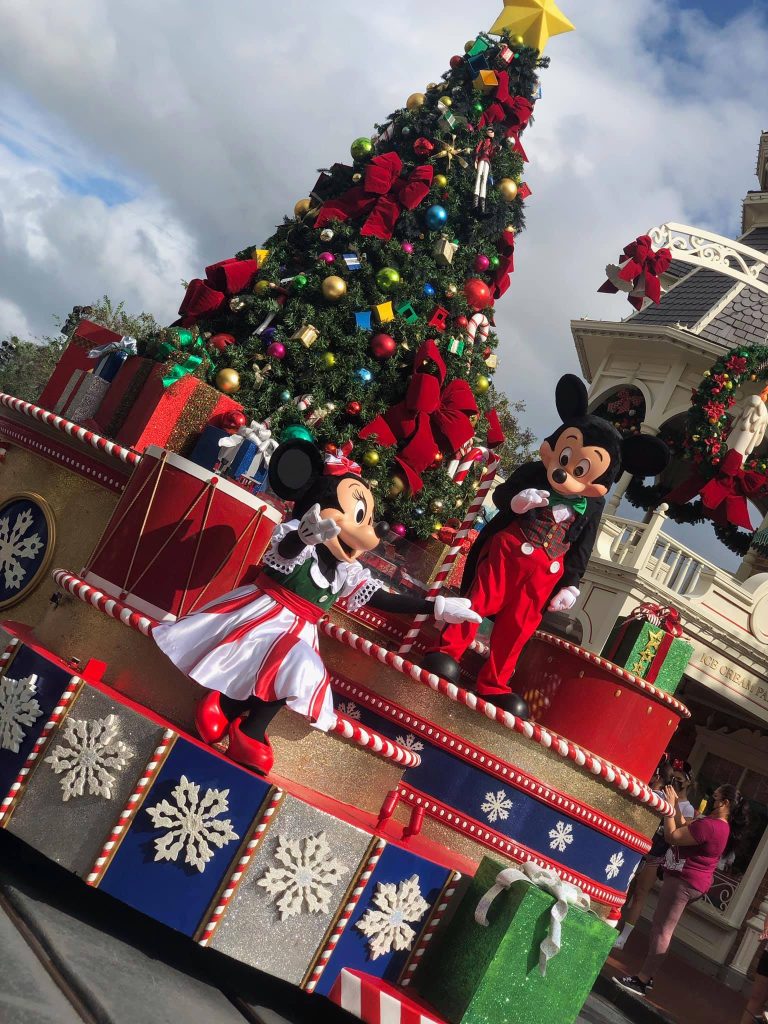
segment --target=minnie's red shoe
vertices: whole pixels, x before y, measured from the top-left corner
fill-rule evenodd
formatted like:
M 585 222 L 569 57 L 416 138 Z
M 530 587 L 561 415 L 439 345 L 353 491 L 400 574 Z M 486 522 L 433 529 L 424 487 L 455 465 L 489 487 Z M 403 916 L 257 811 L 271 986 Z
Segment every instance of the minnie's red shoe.
M 225 716 L 220 703 L 220 692 L 211 690 L 198 702 L 195 713 L 195 724 L 199 735 L 207 744 L 213 744 L 223 738 L 230 725 L 230 720 Z
M 240 719 L 230 724 L 229 731 L 229 746 L 227 752 L 229 758 L 265 776 L 272 769 L 274 762 L 274 753 L 268 738 L 264 737 L 266 742 L 258 741 L 246 735 L 240 728 Z

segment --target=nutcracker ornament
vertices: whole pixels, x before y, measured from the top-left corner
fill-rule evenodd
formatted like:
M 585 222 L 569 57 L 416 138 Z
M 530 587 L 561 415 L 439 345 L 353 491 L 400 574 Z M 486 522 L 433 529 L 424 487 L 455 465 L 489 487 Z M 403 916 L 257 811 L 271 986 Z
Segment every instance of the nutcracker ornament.
M 311 441 L 295 440 L 279 445 L 269 461 L 269 486 L 281 499 L 294 501 L 293 518 L 276 529 L 256 583 L 241 587 L 176 622 L 159 624 L 153 631 L 153 639 L 174 664 L 209 691 L 198 704 L 195 723 L 203 741 L 213 744 L 229 734 L 228 757 L 265 775 L 271 769 L 274 757 L 265 729 L 283 705 L 307 717 L 316 728 L 327 732 L 336 723 L 328 674 L 318 652 L 318 623 L 338 598 L 345 598 L 352 611 L 367 603 L 387 611 L 421 614 L 431 612 L 439 623 L 481 622 L 467 598 L 437 597 L 434 602 L 418 597 L 389 594 L 358 560 L 360 555 L 376 547 L 388 526 L 374 521 L 374 495 L 362 480 L 360 467 L 349 458 L 351 445 L 324 455 Z
M 570 611 L 579 596 L 579 584 L 594 546 L 607 492 L 623 470 L 641 476 L 658 475 L 669 462 L 669 450 L 659 439 L 646 435 L 622 436 L 607 420 L 587 413 L 587 390 L 580 378 L 566 374 L 556 387 L 556 407 L 562 423 L 540 446 L 540 461 L 524 464 L 494 490 L 493 500 L 499 511 L 479 535 L 468 555 L 462 586 L 476 612 L 494 620 L 489 657 L 477 678 L 476 693 L 492 703 L 523 718 L 529 712 L 524 698 L 511 691 L 510 683 L 519 655 L 540 622 L 544 611 Z M 450 625 L 443 631 L 439 647 L 425 655 L 424 667 L 451 681 L 458 682 L 459 660 L 474 638 L 478 626 L 469 620 Z
M 475 161 L 476 177 L 475 181 L 473 207 L 481 213 L 485 213 L 488 180 L 490 175 L 492 158 L 499 152 L 499 147 L 495 142 L 495 133 L 493 128 L 487 127 L 484 136 L 475 147 Z

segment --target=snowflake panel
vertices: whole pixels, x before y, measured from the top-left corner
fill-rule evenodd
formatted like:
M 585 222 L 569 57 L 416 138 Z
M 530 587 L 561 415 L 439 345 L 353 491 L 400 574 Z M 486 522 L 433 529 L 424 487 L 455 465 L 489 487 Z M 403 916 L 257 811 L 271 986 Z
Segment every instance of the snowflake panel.
M 311 963 L 327 929 L 343 905 L 344 895 L 367 851 L 372 838 L 369 834 L 295 798 L 286 796 L 262 843 L 258 848 L 211 942 L 211 946 L 241 961 L 293 984 L 300 983 Z M 256 941 L 255 936 L 268 936 L 268 941 Z
M 27 645 L 20 645 L 4 676 L 0 678 L 0 795 L 4 798 L 72 677 L 71 671 L 61 667 Z
M 395 983 L 402 970 L 412 947 L 429 916 L 450 874 L 448 869 L 397 846 L 389 845 L 384 851 L 333 953 L 315 992 L 327 995 L 343 966 Z
M 74 873 L 85 875 L 90 871 L 110 831 L 162 737 L 163 729 L 156 723 L 86 684 L 72 704 L 63 725 L 52 738 L 9 822 L 8 829 L 30 845 Z M 124 744 L 124 767 L 109 767 L 105 770 L 114 780 L 110 787 L 111 797 L 89 792 L 87 769 L 92 761 L 97 769 L 105 746 L 94 743 L 77 746 L 66 740 L 68 723 L 82 722 L 90 724 L 109 721 L 113 738 L 106 743 L 106 760 L 120 762 L 120 758 L 110 758 L 109 750 L 117 744 Z M 63 799 L 70 785 L 84 778 L 84 795 Z M 57 772 L 49 759 L 55 755 L 59 767 L 66 758 L 69 770 Z M 56 751 L 67 751 L 65 757 Z M 91 775 L 97 781 L 103 776 Z
M 5 500 L 0 506 L 0 608 L 8 607 L 23 599 L 39 580 L 40 575 L 51 555 L 54 540 L 53 521 L 50 511 L 41 498 L 26 494 L 21 494 Z
M 100 888 L 153 918 L 190 936 L 194 935 L 271 788 L 263 780 L 212 752 L 179 738 L 165 762 L 105 874 Z

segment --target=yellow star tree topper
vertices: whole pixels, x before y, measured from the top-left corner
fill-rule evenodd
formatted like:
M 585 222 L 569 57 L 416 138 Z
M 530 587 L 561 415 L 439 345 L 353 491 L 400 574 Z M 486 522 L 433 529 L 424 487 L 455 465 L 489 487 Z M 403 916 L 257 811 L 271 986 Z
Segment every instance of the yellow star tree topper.
M 504 9 L 490 29 L 491 34 L 501 35 L 506 34 L 511 37 L 521 36 L 525 45 L 535 48 L 542 52 L 550 36 L 574 30 L 574 26 L 563 14 L 553 0 L 504 0 Z

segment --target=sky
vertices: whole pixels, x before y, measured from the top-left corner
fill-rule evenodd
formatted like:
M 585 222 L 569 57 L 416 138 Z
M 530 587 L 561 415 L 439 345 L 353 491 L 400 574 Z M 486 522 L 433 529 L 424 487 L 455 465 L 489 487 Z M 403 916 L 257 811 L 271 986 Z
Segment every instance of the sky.
M 180 282 L 200 275 L 204 266 L 264 240 L 316 180 L 316 169 L 348 158 L 349 144 L 445 70 L 451 55 L 498 16 L 502 0 L 390 0 L 386 5 L 330 0 L 319 6 L 300 0 L 273 3 L 130 0 L 0 0 L 0 336 L 53 334 L 51 317 L 107 293 L 132 311 L 149 310 L 162 322 L 172 321 L 184 290 Z M 526 203 L 527 229 L 518 239 L 513 285 L 496 311 L 501 347 L 496 383 L 512 397 L 527 400 L 525 420 L 540 437 L 553 428 L 555 381 L 562 371 L 579 371 L 568 321 L 579 318 L 620 319 L 632 311 L 624 297 L 596 294 L 605 267 L 629 240 L 665 220 L 699 225 L 730 237 L 739 233 L 741 197 L 753 187 L 759 131 L 768 127 L 768 1 L 563 0 L 561 6 L 578 30 L 551 39 L 535 121 L 526 132 L 526 178 L 534 193 Z

